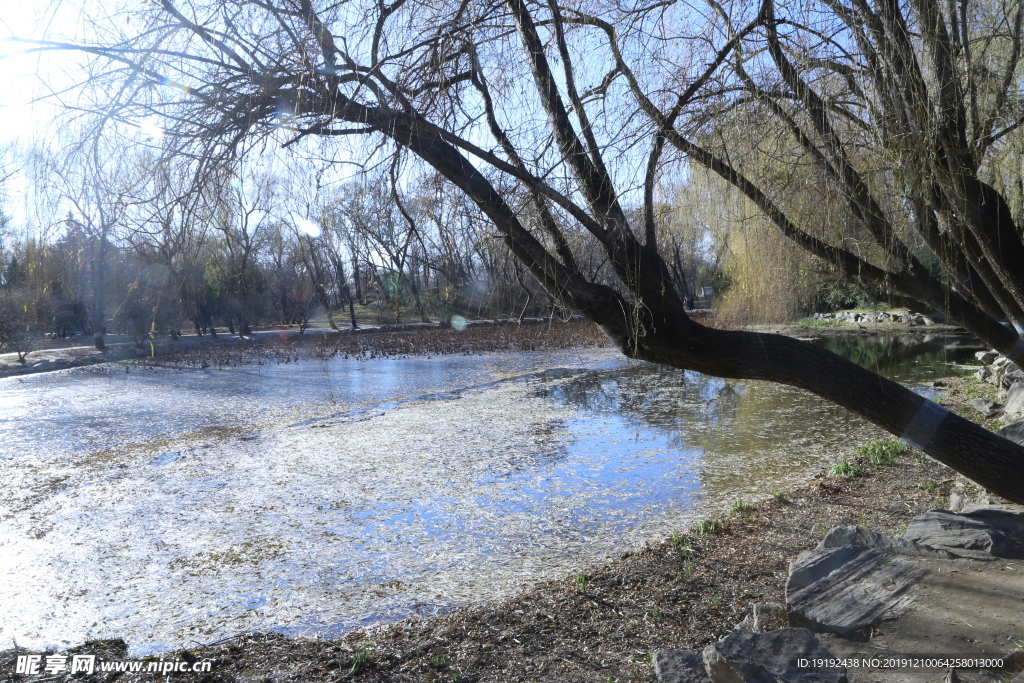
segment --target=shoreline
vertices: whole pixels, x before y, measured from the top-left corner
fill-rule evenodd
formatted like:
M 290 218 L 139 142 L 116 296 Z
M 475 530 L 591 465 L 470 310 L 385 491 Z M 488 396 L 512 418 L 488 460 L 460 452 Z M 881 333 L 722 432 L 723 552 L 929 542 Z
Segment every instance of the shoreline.
M 264 330 L 247 337 L 220 335 L 216 338 L 184 336 L 177 340 L 165 339 L 146 341 L 141 345 L 129 342 L 108 345 L 107 351 L 101 352 L 90 346 L 82 346 L 32 351 L 32 360 L 24 365 L 9 361 L 17 354 L 5 354 L 0 359 L 0 379 L 116 362 L 140 362 L 182 367 L 221 367 L 306 358 L 324 359 L 340 355 L 362 359 L 396 357 L 529 351 L 533 350 L 607 347 L 611 345 L 597 326 L 586 320 L 570 320 L 526 319 L 521 326 L 516 320 L 473 321 L 461 329 L 421 323 L 333 330 L 319 328 L 301 333 L 296 330 Z
M 863 455 L 849 458 L 862 468 L 862 476 L 848 477 L 816 473 L 806 485 L 786 493 L 783 500 L 768 498 L 622 554 L 618 559 L 595 565 L 578 574 L 542 584 L 492 603 L 455 609 L 443 616 L 359 629 L 334 640 L 301 640 L 270 633 L 251 633 L 190 650 L 164 653 L 159 659 L 211 660 L 211 673 L 174 675 L 176 681 L 372 681 L 502 681 L 507 683 L 653 681 L 652 653 L 662 648 L 693 649 L 718 640 L 745 616 L 754 602 L 783 602 L 788 563 L 802 550 L 813 547 L 830 528 L 848 523 L 895 535 L 914 515 L 944 505 L 956 473 L 940 464 L 905 453 L 891 466 L 872 466 Z M 13 673 L 17 650 L 0 651 L 0 681 L 164 681 L 156 674 L 109 674 L 90 676 L 20 676 Z M 65 652 L 125 658 L 124 641 L 91 641 Z
M 347 357 L 366 358 L 529 351 L 547 349 L 610 347 L 611 343 L 594 323 L 576 316 L 567 321 L 550 318 L 509 319 L 468 321 L 461 330 L 435 323 L 409 323 L 351 328 L 313 328 L 303 331 L 283 328 L 260 330 L 247 337 L 221 333 L 218 337 L 187 335 L 174 339 L 167 338 L 130 342 L 110 343 L 103 353 L 88 345 L 38 349 L 29 353 L 25 365 L 18 363 L 14 353 L 0 354 L 0 379 L 116 362 L 137 362 L 199 367 L 247 364 L 263 359 L 273 362 L 285 354 L 322 358 L 343 355 Z M 810 318 L 787 324 L 746 326 L 751 332 L 780 334 L 805 340 L 834 337 L 965 336 L 966 332 L 956 325 L 936 324 L 925 327 L 892 322 L 874 323 L 819 321 Z

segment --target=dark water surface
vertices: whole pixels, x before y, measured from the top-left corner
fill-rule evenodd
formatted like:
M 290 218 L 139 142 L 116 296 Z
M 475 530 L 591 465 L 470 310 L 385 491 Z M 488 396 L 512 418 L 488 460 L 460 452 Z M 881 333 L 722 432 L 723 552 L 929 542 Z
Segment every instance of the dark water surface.
M 536 581 L 558 576 L 684 525 L 739 498 L 755 499 L 796 483 L 880 432 L 858 418 L 805 392 L 768 383 L 728 381 L 627 360 L 611 350 L 359 361 L 337 360 L 203 370 L 144 369 L 114 365 L 0 380 L 0 628 L 0 642 L 29 646 L 74 644 L 90 638 L 124 636 L 135 653 L 146 653 L 262 628 L 303 635 L 336 635 L 353 627 L 495 598 Z M 952 373 L 952 364 L 972 361 L 975 348 L 957 339 L 828 339 L 817 343 L 929 394 L 931 379 Z

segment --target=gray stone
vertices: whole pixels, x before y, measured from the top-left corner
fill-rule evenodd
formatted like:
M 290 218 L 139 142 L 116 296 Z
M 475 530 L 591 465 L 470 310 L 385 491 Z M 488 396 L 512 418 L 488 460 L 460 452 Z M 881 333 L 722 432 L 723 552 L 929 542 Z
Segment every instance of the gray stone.
M 969 404 L 986 418 L 994 417 L 1000 413 L 1000 406 L 992 401 L 981 398 L 970 399 Z
M 785 628 L 761 634 L 735 630 L 721 641 L 709 645 L 703 649 L 703 658 L 708 677 L 712 683 L 847 683 L 846 668 L 800 667 L 799 659 L 833 659 L 832 653 L 809 631 L 801 628 Z
M 1010 386 L 1007 391 L 1007 396 L 1004 409 L 1005 413 L 1024 413 L 1024 383 L 1019 382 Z
M 991 371 L 988 367 L 984 366 L 976 371 L 975 375 L 975 379 L 980 382 L 985 382 L 993 376 Z
M 707 675 L 701 650 L 682 650 L 664 649 L 656 652 L 653 657 L 654 669 L 658 683 L 709 683 L 710 680 Z
M 1024 371 L 1017 369 L 1006 371 L 1001 377 L 1000 384 L 1001 389 L 1008 390 L 1016 384 L 1024 382 Z
M 950 492 L 948 505 L 948 509 L 953 512 L 960 512 L 969 501 L 969 498 L 965 490 L 965 485 L 966 481 L 961 476 L 957 476 L 954 484 Z
M 831 632 L 850 639 L 865 640 L 870 636 L 870 627 L 880 621 L 898 618 L 911 604 L 910 587 L 927 572 L 915 564 L 876 549 L 847 545 L 839 547 L 803 551 L 791 565 L 786 591 L 790 624 L 825 632 Z
M 933 557 L 943 559 L 953 559 L 957 556 L 945 550 L 933 548 L 907 539 L 888 536 L 875 531 L 857 526 L 842 526 L 831 529 L 818 545 L 816 549 L 832 548 L 846 546 L 854 546 L 871 548 L 894 555 Z
M 990 365 L 998 357 L 998 353 L 990 350 L 991 351 L 981 351 L 975 353 L 975 357 L 984 365 Z
M 1006 425 L 996 432 L 998 435 L 1024 446 L 1024 421 L 1019 421 Z
M 750 614 L 748 614 L 734 629 L 758 633 L 763 633 L 789 626 L 788 613 L 784 605 L 777 603 L 755 603 Z
M 960 556 L 971 556 L 986 555 L 1009 559 L 1024 559 L 1024 513 L 990 507 L 984 507 L 959 514 L 943 510 L 934 510 L 915 517 L 908 526 L 904 538 L 926 545 L 949 550 Z M 960 550 L 972 551 L 967 555 Z

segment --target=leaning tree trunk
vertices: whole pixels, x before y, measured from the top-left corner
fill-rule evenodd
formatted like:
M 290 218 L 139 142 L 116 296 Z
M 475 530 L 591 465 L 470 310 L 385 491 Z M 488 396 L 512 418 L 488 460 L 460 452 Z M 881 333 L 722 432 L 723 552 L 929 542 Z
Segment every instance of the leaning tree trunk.
M 896 382 L 882 377 L 820 347 L 782 335 L 712 329 L 689 320 L 651 333 L 641 340 L 624 339 L 619 330 L 604 328 L 623 350 L 634 357 L 725 378 L 766 380 L 806 389 L 860 415 L 997 494 L 1018 503 L 1024 503 L 1024 447 L 1019 445 L 951 412 Z

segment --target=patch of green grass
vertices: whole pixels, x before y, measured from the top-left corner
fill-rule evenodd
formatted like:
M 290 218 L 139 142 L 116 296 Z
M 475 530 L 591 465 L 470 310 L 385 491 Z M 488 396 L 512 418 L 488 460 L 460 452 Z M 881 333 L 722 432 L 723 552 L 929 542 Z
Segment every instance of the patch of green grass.
M 742 512 L 748 508 L 747 504 L 741 499 L 737 499 L 730 504 L 730 509 L 732 513 L 738 513 Z
M 576 590 L 580 592 L 586 592 L 588 582 L 588 578 L 585 574 L 581 573 L 577 574 L 574 581 Z
M 789 501 L 785 493 L 780 491 L 776 491 L 772 493 L 772 495 L 776 501 L 781 503 L 785 503 L 789 502 Z
M 721 604 L 722 600 L 723 599 L 719 596 L 712 596 L 714 597 L 710 598 L 709 603 L 712 607 L 716 607 Z
M 838 461 L 832 465 L 829 471 L 829 476 L 844 476 L 851 477 L 858 476 L 861 472 L 860 466 L 855 463 L 851 463 L 847 461 Z
M 928 480 L 921 486 L 926 492 L 933 493 L 938 489 L 937 485 L 934 481 Z
M 859 453 L 867 457 L 875 465 L 893 465 L 897 456 L 902 455 L 908 451 L 909 447 L 901 441 L 888 439 L 872 441 L 862 446 L 858 449 Z
M 691 557 L 687 556 L 683 562 L 682 569 L 682 573 L 684 580 L 688 581 L 692 578 L 693 574 L 693 562 Z
M 700 535 L 709 535 L 718 533 L 724 530 L 725 526 L 724 524 L 716 520 L 699 520 L 696 525 L 696 532 Z

